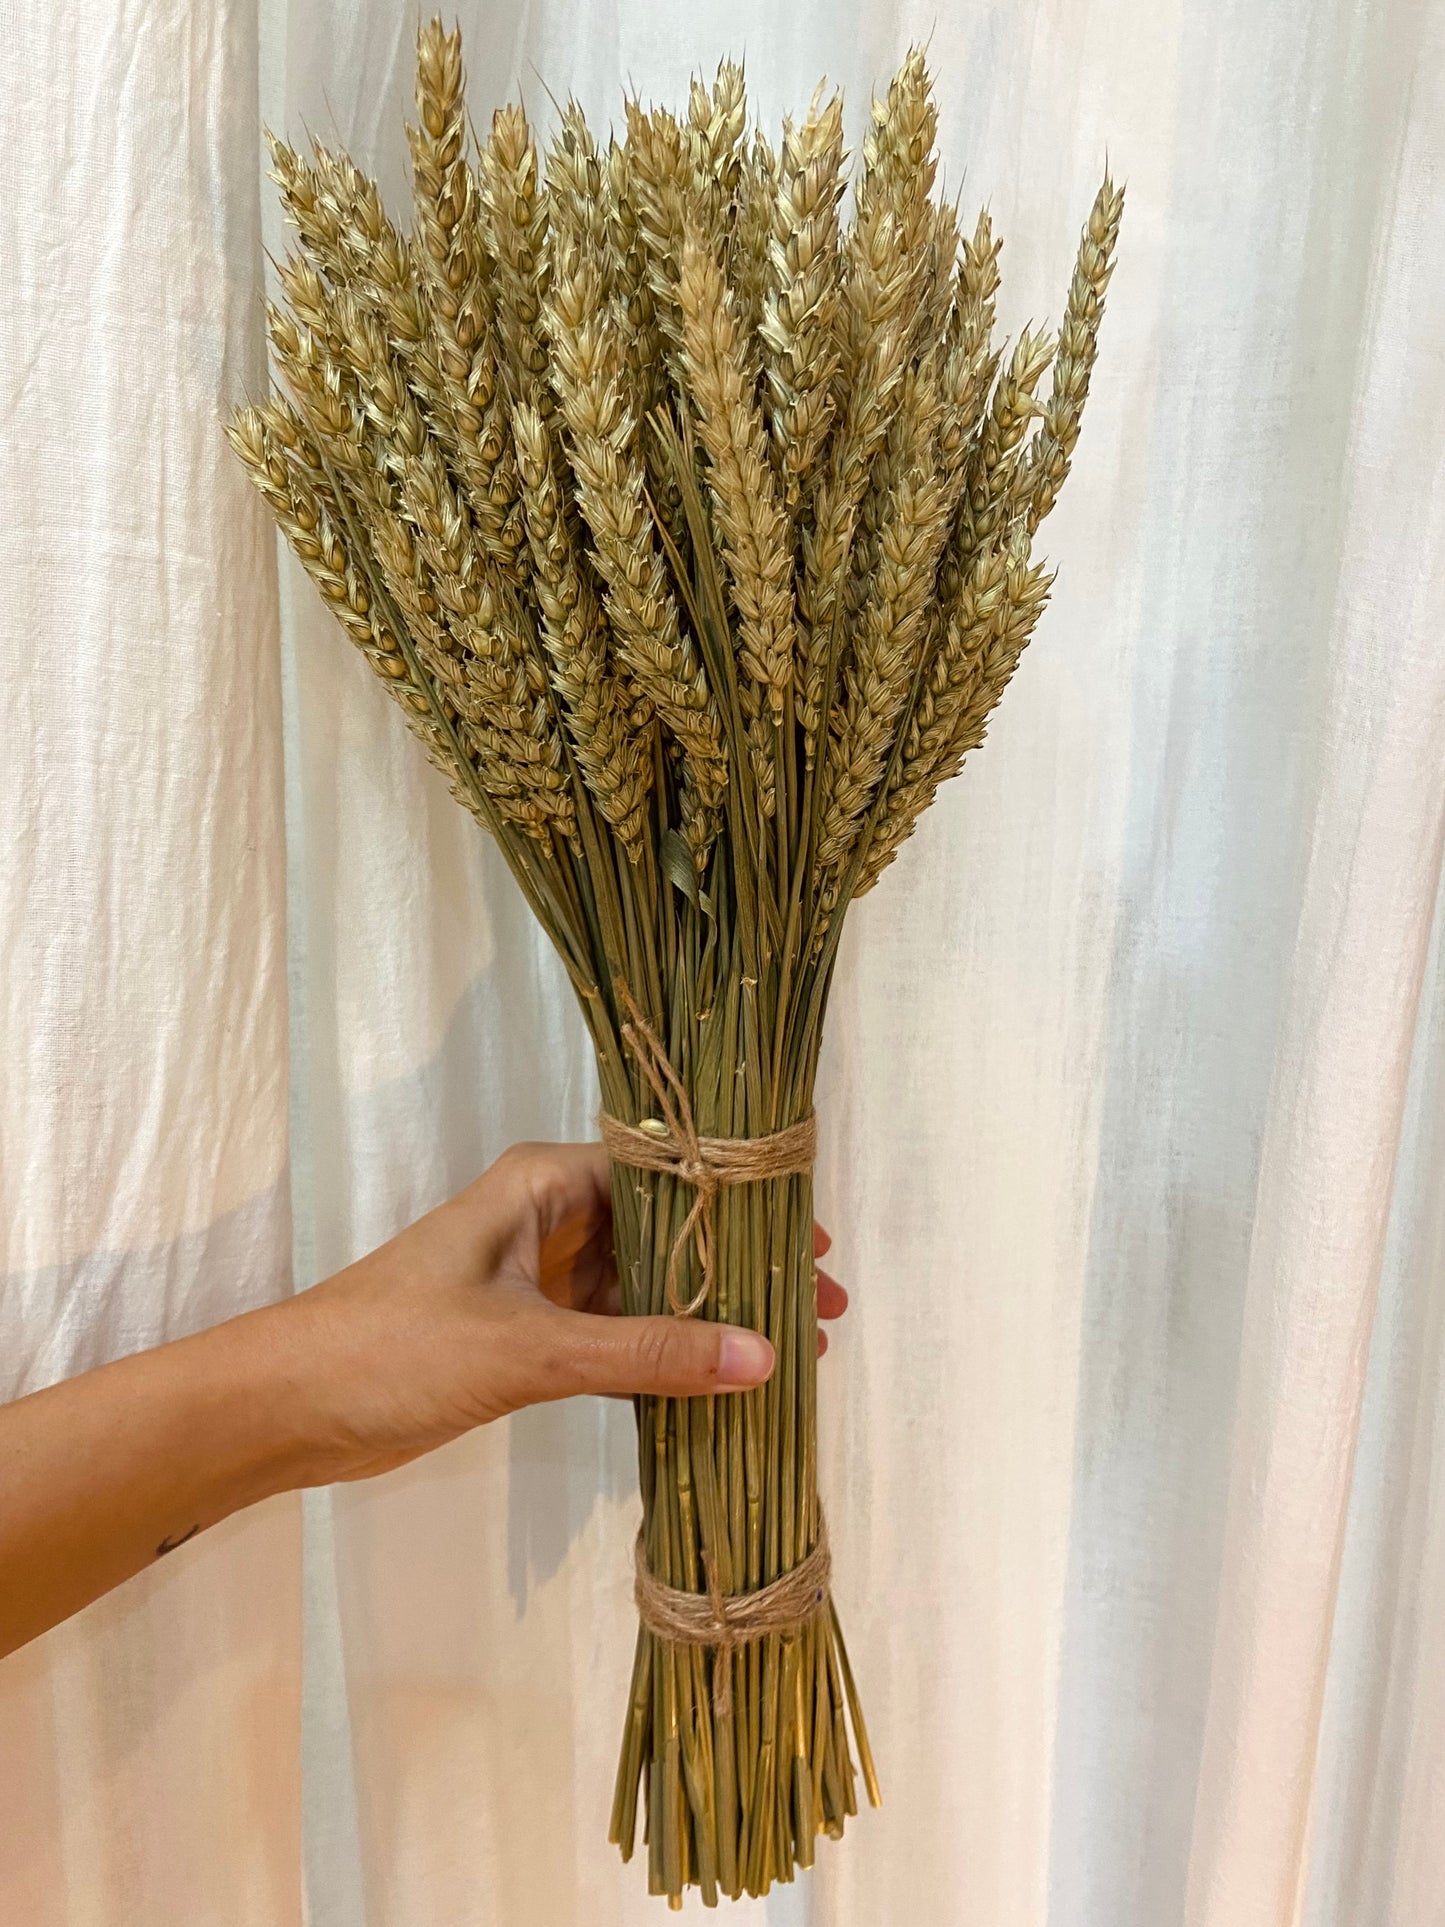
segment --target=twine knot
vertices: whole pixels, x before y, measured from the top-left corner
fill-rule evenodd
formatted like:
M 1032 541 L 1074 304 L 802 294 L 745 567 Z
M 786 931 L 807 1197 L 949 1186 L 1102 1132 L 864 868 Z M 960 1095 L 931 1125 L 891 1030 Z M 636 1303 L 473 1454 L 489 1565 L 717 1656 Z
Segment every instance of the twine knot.
M 674 1643 L 714 1649 L 713 1694 L 715 1712 L 725 1718 L 731 1706 L 732 1655 L 736 1649 L 771 1633 L 795 1633 L 826 1606 L 831 1576 L 831 1557 L 824 1518 L 820 1509 L 816 1543 L 799 1564 L 754 1592 L 723 1594 L 713 1558 L 704 1555 L 708 1591 L 700 1593 L 673 1588 L 657 1578 L 647 1564 L 644 1535 L 640 1529 L 634 1549 L 635 1582 L 634 1591 L 640 1622 L 655 1634 Z
M 816 1121 L 813 1114 L 772 1134 L 748 1138 L 711 1138 L 698 1134 L 689 1096 L 658 1035 L 641 1012 L 626 985 L 619 982 L 616 990 L 627 1016 L 620 1032 L 658 1104 L 662 1116 L 631 1125 L 602 1110 L 598 1125 L 610 1156 L 618 1163 L 671 1176 L 692 1186 L 696 1195 L 670 1250 L 666 1276 L 667 1303 L 676 1316 L 693 1316 L 711 1297 L 715 1266 L 715 1201 L 722 1185 L 749 1182 L 810 1172 L 816 1158 Z M 677 1285 L 678 1270 L 690 1239 L 697 1251 L 701 1281 L 691 1300 L 681 1300 Z

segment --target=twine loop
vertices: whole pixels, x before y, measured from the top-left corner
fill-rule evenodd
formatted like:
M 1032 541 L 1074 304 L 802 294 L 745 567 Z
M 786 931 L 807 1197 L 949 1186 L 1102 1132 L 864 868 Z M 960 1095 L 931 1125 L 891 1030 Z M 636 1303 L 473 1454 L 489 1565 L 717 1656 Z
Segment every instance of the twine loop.
M 711 1138 L 698 1134 L 689 1096 L 658 1035 L 641 1012 L 626 985 L 618 983 L 618 996 L 628 1016 L 620 1031 L 662 1113 L 635 1127 L 602 1110 L 598 1124 L 609 1155 L 618 1163 L 671 1176 L 692 1186 L 696 1195 L 671 1248 L 666 1275 L 666 1301 L 676 1316 L 689 1317 L 699 1311 L 711 1296 L 715 1270 L 715 1201 L 722 1186 L 810 1172 L 816 1158 L 816 1121 L 813 1114 L 770 1135 L 748 1138 Z M 677 1285 L 678 1269 L 690 1240 L 696 1245 L 701 1281 L 691 1300 L 681 1300 Z
M 757 1591 L 723 1594 L 713 1558 L 705 1555 L 706 1593 L 674 1589 L 658 1579 L 647 1564 L 643 1531 L 639 1531 L 634 1551 L 635 1579 L 634 1594 L 641 1623 L 655 1634 L 673 1643 L 714 1649 L 713 1692 L 715 1710 L 724 1718 L 731 1707 L 732 1655 L 737 1648 L 773 1633 L 795 1633 L 826 1606 L 831 1576 L 831 1556 L 824 1518 L 820 1509 L 816 1544 L 800 1563 Z

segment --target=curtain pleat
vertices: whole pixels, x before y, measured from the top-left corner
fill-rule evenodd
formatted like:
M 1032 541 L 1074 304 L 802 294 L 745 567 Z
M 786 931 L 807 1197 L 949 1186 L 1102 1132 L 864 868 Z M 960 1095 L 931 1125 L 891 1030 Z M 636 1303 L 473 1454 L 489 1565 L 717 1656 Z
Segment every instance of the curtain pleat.
M 261 380 L 257 28 L 254 7 L 158 4 L 6 11 L 0 78 L 0 639 L 0 712 L 0 1396 L 8 1397 L 272 1299 L 291 1288 L 281 680 L 273 536 L 220 437 L 221 409 Z M 300 1927 L 300 1507 L 291 1497 L 231 1521 L 0 1665 L 0 1921 L 28 1927 Z
M 1129 197 L 1087 424 L 1047 545 L 1060 570 L 1051 606 L 989 735 L 849 926 L 820 1079 L 819 1203 L 854 1303 L 821 1371 L 822 1469 L 844 1616 L 886 1794 L 796 1887 L 732 1910 L 739 1923 L 985 1922 L 1001 1927 L 1436 1927 L 1445 1818 L 1443 1206 L 1445 1042 L 1437 937 L 1445 737 L 1443 28 L 1412 0 L 1195 0 L 667 8 L 546 1 L 461 8 L 476 124 L 520 91 L 543 131 L 570 92 L 603 124 L 738 51 L 765 121 L 803 107 L 821 73 L 847 89 L 850 141 L 911 40 L 928 41 L 947 186 L 1004 233 L 1003 325 L 1056 315 L 1105 152 Z M 494 853 L 451 801 L 289 560 L 281 564 L 218 435 L 223 406 L 261 381 L 260 248 L 287 244 L 258 156 L 258 122 L 341 141 L 402 200 L 414 16 L 372 4 L 210 3 L 27 17 L 12 33 L 0 215 L 12 292 L 0 313 L 6 742 L 3 785 L 0 1367 L 16 1391 L 287 1290 L 334 1271 L 470 1178 L 515 1138 L 590 1135 L 596 1088 L 571 994 Z M 0 1917 L 45 1927 L 291 1927 L 620 1927 L 658 1908 L 604 1840 L 633 1634 L 627 1554 L 637 1512 L 630 1414 L 582 1403 L 522 1414 L 385 1479 L 311 1500 L 282 1502 L 232 1522 L 0 1668 L 0 1786 L 17 1819 L 0 1843 Z

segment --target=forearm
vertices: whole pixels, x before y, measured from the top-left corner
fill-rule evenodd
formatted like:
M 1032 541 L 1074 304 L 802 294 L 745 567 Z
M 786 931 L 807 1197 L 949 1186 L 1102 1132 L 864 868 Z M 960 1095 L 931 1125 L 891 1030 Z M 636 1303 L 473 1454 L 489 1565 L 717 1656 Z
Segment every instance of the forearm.
M 0 1656 L 33 1638 L 212 1524 L 277 1491 L 382 1473 L 525 1404 L 586 1393 L 688 1397 L 751 1388 L 772 1370 L 773 1352 L 765 1337 L 702 1320 L 617 1317 L 606 1153 L 598 1146 L 517 1147 L 462 1193 L 347 1270 L 284 1302 L 84 1375 L 0 1408 Z M 840 1288 L 820 1274 L 820 1290 L 833 1294 L 829 1316 L 843 1308 Z
M 327 1477 L 321 1427 L 306 1392 L 303 1359 L 308 1321 L 295 1301 L 229 1321 L 206 1332 L 133 1356 L 0 1407 L 0 1655 L 9 1653 L 222 1518 L 267 1496 Z

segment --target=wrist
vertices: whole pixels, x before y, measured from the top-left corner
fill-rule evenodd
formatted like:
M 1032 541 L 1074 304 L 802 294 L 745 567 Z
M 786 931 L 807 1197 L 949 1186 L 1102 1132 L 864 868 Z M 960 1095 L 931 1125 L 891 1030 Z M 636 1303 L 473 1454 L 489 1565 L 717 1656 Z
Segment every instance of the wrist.
M 282 1492 L 326 1483 L 335 1477 L 336 1431 L 324 1396 L 325 1362 L 303 1294 L 240 1315 L 189 1340 L 203 1354 L 193 1387 L 207 1431 L 223 1435 L 230 1443 L 225 1465 L 217 1468 L 243 1506 Z
M 350 1481 L 390 1469 L 438 1441 L 429 1426 L 412 1426 L 407 1388 L 436 1370 L 435 1350 L 447 1341 L 437 1327 L 433 1295 L 421 1289 L 398 1290 L 397 1269 L 385 1247 L 345 1271 L 232 1325 L 247 1362 L 237 1377 L 252 1386 L 256 1406 L 244 1421 L 253 1440 L 258 1474 L 276 1491 Z

